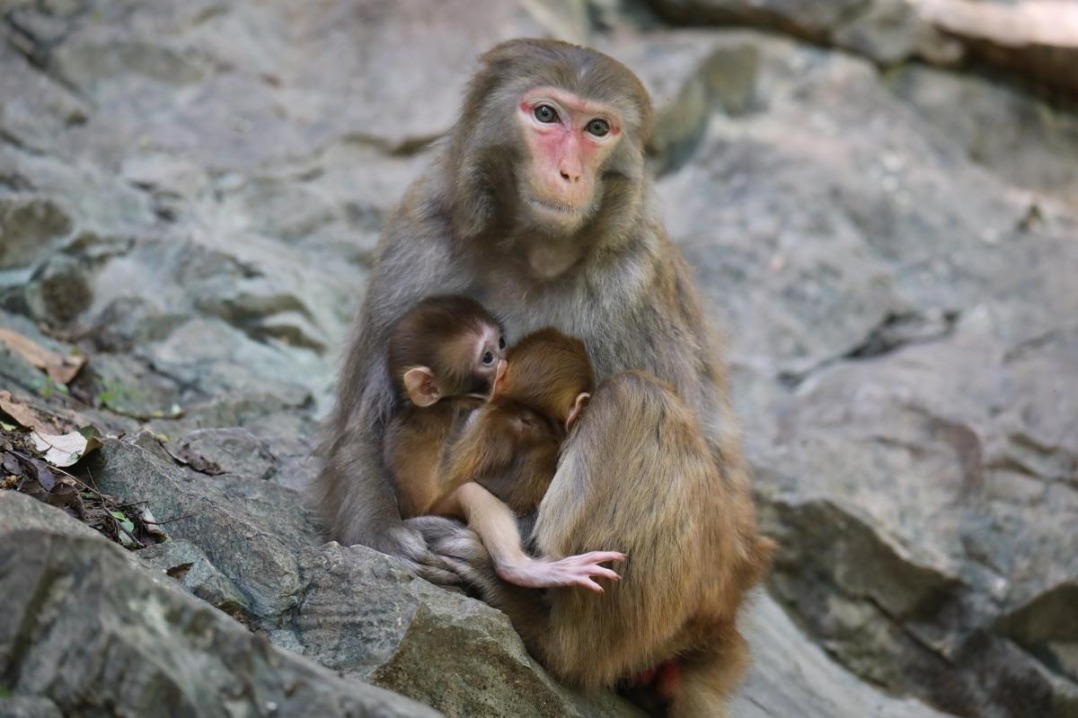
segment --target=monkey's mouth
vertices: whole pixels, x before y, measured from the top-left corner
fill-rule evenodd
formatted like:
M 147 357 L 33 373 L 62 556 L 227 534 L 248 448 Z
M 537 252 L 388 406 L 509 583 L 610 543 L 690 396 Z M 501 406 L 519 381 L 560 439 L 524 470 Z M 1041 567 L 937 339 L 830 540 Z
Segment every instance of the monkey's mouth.
M 538 208 L 563 215 L 576 216 L 586 213 L 586 207 L 582 206 L 575 206 L 567 203 L 545 200 L 532 196 L 527 196 L 528 203 Z
M 565 228 L 575 228 L 586 221 L 591 209 L 587 206 L 576 206 L 566 203 L 539 199 L 533 196 L 528 196 L 525 201 L 530 207 L 536 220 Z

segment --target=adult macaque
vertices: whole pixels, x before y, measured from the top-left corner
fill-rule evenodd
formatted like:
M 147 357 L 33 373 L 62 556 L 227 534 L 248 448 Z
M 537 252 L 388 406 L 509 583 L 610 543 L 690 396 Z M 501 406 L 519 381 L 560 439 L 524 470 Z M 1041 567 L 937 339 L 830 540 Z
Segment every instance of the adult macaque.
M 583 687 L 611 686 L 654 671 L 665 677 L 659 689 L 676 715 L 721 715 L 723 700 L 744 669 L 745 651 L 734 621 L 741 596 L 765 571 L 770 545 L 758 536 L 736 424 L 730 412 L 719 345 L 702 313 L 689 270 L 665 233 L 643 164 L 653 118 L 649 98 L 637 78 L 621 64 L 595 51 L 554 41 L 520 40 L 501 44 L 484 55 L 466 94 L 456 125 L 384 229 L 377 262 L 345 364 L 318 487 L 331 537 L 346 543 L 363 543 L 401 557 L 427 578 L 448 583 L 463 573 L 508 612 L 534 652 L 559 677 Z M 545 596 L 493 580 L 483 547 L 465 527 L 430 517 L 402 521 L 381 457 L 381 444 L 395 398 L 381 358 L 389 330 L 401 311 L 424 295 L 459 292 L 476 298 L 497 313 L 512 336 L 550 325 L 585 341 L 600 380 L 622 370 L 644 370 L 655 376 L 624 374 L 602 385 L 563 449 L 557 472 L 540 507 L 532 539 L 543 551 L 580 551 L 616 547 L 630 557 L 622 580 L 602 595 L 554 589 Z M 710 513 L 700 513 L 700 501 L 721 486 L 723 502 L 707 501 Z
M 422 300 L 398 321 L 391 331 L 387 355 L 388 371 L 402 402 L 387 426 L 383 455 L 394 483 L 402 516 L 411 517 L 432 514 L 465 519 L 492 555 L 497 575 L 517 585 L 530 587 L 579 586 L 601 593 L 604 589 L 593 578 L 619 578 L 601 563 L 625 559 L 617 552 L 589 552 L 557 559 L 531 557 L 524 552 L 514 513 L 535 511 L 555 472 L 559 446 L 593 389 L 593 373 L 582 344 L 552 329 L 530 335 L 509 353 L 512 365 L 502 358 L 505 344 L 500 325 L 478 302 L 461 296 L 437 296 Z M 447 452 L 447 468 L 440 468 Z

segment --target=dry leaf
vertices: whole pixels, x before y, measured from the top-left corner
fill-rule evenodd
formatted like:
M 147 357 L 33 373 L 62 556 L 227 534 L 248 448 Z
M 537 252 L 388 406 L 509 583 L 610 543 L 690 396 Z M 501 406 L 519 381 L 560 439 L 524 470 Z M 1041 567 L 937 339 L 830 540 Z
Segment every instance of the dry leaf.
M 52 416 L 43 413 L 28 404 L 15 399 L 10 392 L 0 389 L 0 410 L 10 416 L 21 426 L 45 433 L 56 433 L 61 430 Z
M 65 356 L 44 348 L 28 338 L 9 329 L 0 328 L 0 342 L 4 343 L 29 363 L 35 367 L 46 372 L 53 381 L 66 385 L 72 381 L 86 362 L 86 356 Z
M 44 452 L 44 459 L 54 466 L 61 467 L 71 466 L 82 458 L 86 454 L 100 447 L 102 442 L 95 438 L 88 439 L 77 431 L 62 435 L 44 434 L 34 431 L 29 435 L 38 450 Z

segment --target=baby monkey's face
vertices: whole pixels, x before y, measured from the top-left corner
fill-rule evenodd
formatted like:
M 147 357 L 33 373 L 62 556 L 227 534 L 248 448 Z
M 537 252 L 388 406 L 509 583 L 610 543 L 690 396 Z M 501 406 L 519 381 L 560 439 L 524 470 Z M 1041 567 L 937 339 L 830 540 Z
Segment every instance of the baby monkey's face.
M 490 326 L 485 328 L 481 335 L 477 354 L 476 375 L 478 380 L 476 390 L 480 393 L 489 394 L 500 367 L 503 372 L 505 365 L 506 342 L 504 335 L 499 327 Z
M 471 357 L 471 370 L 468 374 L 470 385 L 465 393 L 489 395 L 500 366 L 504 369 L 504 364 L 506 349 L 506 341 L 501 328 L 495 325 L 485 324 L 471 339 L 466 355 Z
M 573 425 L 589 399 L 595 383 L 594 373 L 583 341 L 549 327 L 530 333 L 507 351 L 505 360 L 499 364 L 490 400 L 510 400 L 524 405 L 569 429 Z

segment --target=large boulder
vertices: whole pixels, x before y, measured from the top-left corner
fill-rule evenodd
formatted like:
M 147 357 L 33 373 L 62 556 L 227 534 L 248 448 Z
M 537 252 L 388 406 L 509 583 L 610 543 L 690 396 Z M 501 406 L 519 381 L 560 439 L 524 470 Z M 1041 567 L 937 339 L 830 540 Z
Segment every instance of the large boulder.
M 345 679 L 311 661 L 278 648 L 200 600 L 138 566 L 137 559 L 61 511 L 14 492 L 0 492 L 0 586 L 5 596 L 5 619 L 0 624 L 0 668 L 9 697 L 0 699 L 3 714 L 33 716 L 118 713 L 149 716 L 254 714 L 380 716 L 437 716 L 435 711 L 386 690 Z
M 743 25 L 778 30 L 821 44 L 832 45 L 859 54 L 887 67 L 914 58 L 941 65 L 954 66 L 963 63 L 980 63 L 998 67 L 1025 77 L 1031 83 L 1073 96 L 1078 95 L 1078 81 L 1073 70 L 1078 57 L 1078 8 L 1066 0 L 1018 0 L 1004 3 L 987 0 L 823 0 L 812 2 L 789 0 L 650 0 L 650 5 L 660 16 L 684 25 Z

